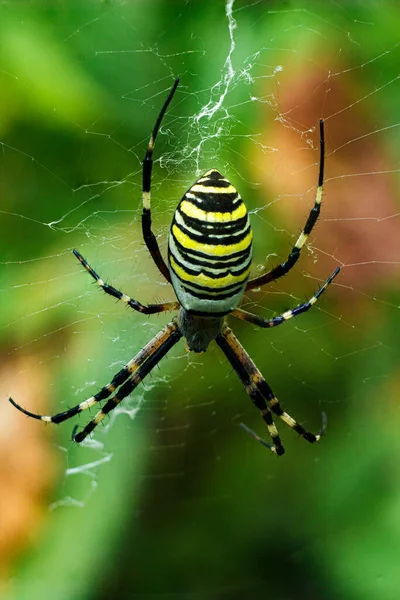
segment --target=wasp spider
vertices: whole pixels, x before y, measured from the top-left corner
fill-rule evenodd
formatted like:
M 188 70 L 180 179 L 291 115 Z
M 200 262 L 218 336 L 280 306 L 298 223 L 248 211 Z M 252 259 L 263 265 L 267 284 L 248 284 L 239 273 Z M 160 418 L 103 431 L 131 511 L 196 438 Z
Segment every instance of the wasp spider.
M 82 265 L 106 293 L 122 301 L 136 311 L 147 315 L 167 311 L 179 311 L 177 316 L 167 325 L 96 394 L 72 408 L 50 417 L 32 413 L 23 408 L 10 398 L 10 402 L 23 413 L 36 419 L 59 424 L 102 401 L 107 401 L 83 430 L 73 434 L 74 441 L 82 442 L 95 428 L 124 398 L 128 396 L 177 342 L 183 337 L 190 351 L 203 353 L 213 339 L 225 354 L 266 424 L 272 443 L 267 442 L 243 425 L 244 429 L 275 454 L 281 455 L 285 452 L 271 414 L 276 415 L 310 443 L 318 442 L 325 431 L 325 416 L 321 431 L 316 435 L 307 431 L 282 409 L 271 388 L 226 323 L 225 316 L 230 315 L 265 328 L 276 327 L 310 309 L 339 272 L 338 267 L 310 300 L 280 315 L 267 320 L 239 308 L 244 292 L 274 281 L 288 273 L 296 263 L 320 213 L 324 174 L 324 122 L 320 120 L 320 157 L 319 174 L 315 200 L 303 230 L 285 261 L 263 275 L 249 280 L 252 255 L 252 232 L 246 208 L 234 186 L 216 169 L 209 170 L 185 193 L 174 214 L 168 242 L 168 267 L 164 261 L 151 226 L 150 192 L 154 144 L 163 118 L 179 83 L 176 79 L 156 121 L 143 162 L 143 199 L 142 230 L 145 243 L 160 272 L 173 287 L 178 301 L 159 304 L 143 305 L 103 281 L 77 250 L 72 251 Z

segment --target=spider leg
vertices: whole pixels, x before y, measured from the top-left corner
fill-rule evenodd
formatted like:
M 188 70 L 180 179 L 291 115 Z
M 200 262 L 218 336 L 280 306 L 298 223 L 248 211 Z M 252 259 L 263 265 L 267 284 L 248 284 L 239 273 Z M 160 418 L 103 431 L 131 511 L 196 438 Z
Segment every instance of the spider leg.
M 83 257 L 77 250 L 73 250 L 74 254 L 89 273 L 103 290 L 106 293 L 124 302 L 133 309 L 144 314 L 153 314 L 167 311 L 178 310 L 180 306 L 178 302 L 170 302 L 158 304 L 143 305 L 130 297 L 104 282 L 95 271 L 94 271 Z
M 257 441 L 267 448 L 271 448 L 270 444 L 269 444 L 264 440 L 255 432 L 248 427 L 243 423 L 240 423 L 241 427 Z M 322 411 L 322 425 L 318 435 L 320 439 L 326 430 L 327 420 L 326 413 Z
M 163 341 L 154 344 L 154 339 L 150 342 L 153 346 L 146 359 L 134 372 L 131 376 L 107 402 L 97 413 L 93 419 L 78 433 L 73 433 L 73 440 L 79 444 L 90 434 L 103 419 L 110 412 L 126 397 L 131 394 L 138 385 L 167 353 L 179 340 L 182 336 L 177 323 L 173 321 L 167 326 L 168 332 L 164 337 Z
M 8 399 L 18 410 L 30 417 L 47 422 L 50 422 L 58 424 L 93 406 L 95 404 L 110 397 L 118 387 L 125 383 L 141 366 L 171 338 L 178 330 L 178 325 L 173 321 L 165 327 L 132 359 L 113 377 L 112 381 L 101 389 L 98 393 L 70 409 L 52 416 L 47 416 L 33 413 L 23 408 L 19 405 L 11 398 Z M 181 334 L 179 333 L 178 340 Z
M 174 95 L 180 79 L 176 78 L 169 94 L 164 103 L 157 119 L 151 135 L 146 153 L 143 161 L 142 184 L 143 196 L 142 229 L 143 237 L 147 247 L 156 265 L 161 273 L 170 284 L 171 280 L 168 268 L 161 254 L 156 238 L 151 229 L 151 181 L 152 167 L 153 163 L 152 158 L 155 142 L 162 120 L 169 105 Z
M 262 417 L 268 429 L 269 434 L 273 443 L 269 444 L 260 438 L 256 437 L 262 444 L 278 455 L 282 455 L 285 451 L 283 447 L 270 410 L 262 394 L 258 388 L 256 380 L 250 373 L 246 367 L 245 357 L 251 360 L 243 349 L 243 353 L 237 351 L 231 341 L 230 334 L 233 336 L 230 329 L 225 327 L 222 333 L 218 334 L 216 341 L 219 346 L 226 356 L 239 377 L 246 391 L 252 400 L 254 404 L 260 411 Z
M 321 118 L 320 123 L 320 154 L 319 171 L 317 187 L 314 205 L 310 212 L 304 228 L 291 251 L 286 261 L 278 265 L 265 274 L 249 281 L 246 286 L 246 291 L 262 286 L 287 274 L 296 263 L 299 258 L 301 250 L 305 244 L 319 216 L 322 198 L 324 178 L 325 146 L 324 122 Z
M 310 300 L 284 313 L 269 320 L 264 319 L 259 316 L 243 310 L 239 308 L 234 310 L 231 314 L 236 317 L 264 328 L 277 327 L 291 318 L 306 312 L 314 305 L 325 290 L 331 283 L 340 271 L 339 266 Z
M 248 354 L 229 328 L 226 325 L 223 330 L 216 339 L 217 343 L 222 349 L 241 380 L 246 390 L 249 394 L 254 388 L 265 402 L 266 401 L 270 410 L 278 416 L 290 427 L 310 443 L 314 443 L 320 440 L 326 429 L 326 418 L 323 414 L 323 424 L 320 432 L 316 434 L 309 432 L 282 409 L 272 390 Z M 245 426 L 243 427 L 259 441 L 264 442 L 255 434 Z M 261 404 L 259 400 L 256 405 L 261 411 L 262 416 Z M 275 445 L 276 441 L 272 438 Z

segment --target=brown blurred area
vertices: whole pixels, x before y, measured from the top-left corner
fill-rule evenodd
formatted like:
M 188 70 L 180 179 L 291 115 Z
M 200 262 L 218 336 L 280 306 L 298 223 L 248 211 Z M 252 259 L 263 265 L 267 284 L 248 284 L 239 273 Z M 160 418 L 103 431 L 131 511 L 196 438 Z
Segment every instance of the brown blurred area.
M 26 418 L 9 404 L 8 399 L 11 389 L 15 398 L 28 404 L 34 402 L 36 410 L 41 411 L 48 409 L 48 370 L 45 364 L 28 355 L 14 359 L 9 355 L 3 358 L 0 374 L 0 395 L 3 400 L 0 406 L 0 454 L 2 458 L 0 464 L 0 589 L 7 588 L 13 562 L 26 550 L 34 545 L 44 525 L 48 512 L 47 504 L 50 492 L 55 484 L 59 471 L 48 435 L 44 435 L 41 427 L 34 427 L 31 419 Z

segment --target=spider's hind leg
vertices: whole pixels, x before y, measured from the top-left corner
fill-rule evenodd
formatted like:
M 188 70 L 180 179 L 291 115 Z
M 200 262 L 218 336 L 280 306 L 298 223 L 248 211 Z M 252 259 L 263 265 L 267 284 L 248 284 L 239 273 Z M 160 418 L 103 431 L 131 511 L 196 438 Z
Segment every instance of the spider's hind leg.
M 271 412 L 262 394 L 258 388 L 256 378 L 251 375 L 244 362 L 241 354 L 234 350 L 229 335 L 233 335 L 229 328 L 225 327 L 223 331 L 217 336 L 216 341 L 226 356 L 239 377 L 247 392 L 256 407 L 260 410 L 261 416 L 265 423 L 272 441 L 272 444 L 267 443 L 242 424 L 242 426 L 247 432 L 252 434 L 256 439 L 266 447 L 279 456 L 285 453 L 285 451 L 273 420 Z M 241 350 L 248 356 L 243 349 Z
M 151 369 L 182 336 L 175 319 L 166 326 L 147 344 L 115 375 L 110 383 L 105 386 L 95 395 L 75 406 L 63 412 L 50 416 L 33 413 L 20 406 L 12 398 L 8 399 L 19 411 L 32 418 L 52 423 L 59 424 L 90 408 L 103 400 L 107 400 L 119 388 L 118 392 L 104 406 L 84 430 L 73 437 L 74 441 L 82 441 L 94 428 L 110 410 L 116 406 L 121 400 L 129 394 Z M 124 390 L 130 390 L 125 395 L 121 394 Z M 132 388 L 132 381 L 136 382 Z M 118 395 L 118 402 L 114 401 Z
M 116 392 L 97 413 L 91 421 L 79 432 L 74 431 L 73 440 L 80 443 L 91 433 L 104 418 L 108 414 L 118 406 L 123 399 L 130 395 L 143 380 L 167 353 L 179 340 L 183 336 L 176 321 L 175 320 L 170 323 L 156 336 L 145 347 L 138 356 L 145 351 L 146 355 L 144 360 L 138 365 L 136 356 L 132 361 L 136 366 L 131 375 Z
M 271 411 L 278 416 L 290 427 L 310 443 L 314 443 L 320 440 L 326 429 L 326 417 L 323 413 L 323 424 L 319 433 L 315 434 L 308 431 L 301 425 L 294 420 L 291 416 L 282 409 L 272 390 L 248 354 L 229 328 L 226 325 L 224 329 L 219 335 L 216 340 L 240 378 L 246 390 L 252 398 L 254 403 L 260 410 L 263 418 L 267 424 L 266 415 L 258 396 L 252 396 L 254 388 L 261 397 L 269 413 Z M 244 426 L 244 429 L 264 445 L 268 447 L 268 444 L 261 439 L 250 429 Z M 271 434 L 270 426 L 268 427 L 272 439 L 275 445 L 275 441 Z M 256 402 L 254 398 L 258 398 Z M 276 452 L 279 454 L 284 452 Z

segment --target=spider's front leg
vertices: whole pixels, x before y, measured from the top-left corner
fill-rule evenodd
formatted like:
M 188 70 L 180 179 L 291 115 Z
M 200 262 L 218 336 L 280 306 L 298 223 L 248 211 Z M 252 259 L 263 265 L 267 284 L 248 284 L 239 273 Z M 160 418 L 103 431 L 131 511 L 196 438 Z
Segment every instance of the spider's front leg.
M 162 120 L 179 84 L 179 77 L 174 82 L 172 87 L 161 109 L 152 132 L 143 161 L 142 180 L 142 200 L 143 204 L 142 221 L 142 232 L 145 243 L 154 261 L 160 272 L 170 284 L 171 282 L 171 277 L 167 266 L 161 254 L 156 237 L 152 232 L 151 209 L 151 183 L 153 160 L 153 153 L 156 140 Z
M 126 295 L 110 285 L 104 282 L 96 272 L 92 268 L 77 250 L 73 250 L 74 255 L 75 255 L 84 267 L 102 289 L 106 293 L 122 301 L 127 305 L 139 312 L 145 314 L 153 314 L 168 311 L 178 310 L 180 306 L 178 302 L 171 302 L 156 304 L 144 305 Z
M 280 404 L 270 387 L 248 354 L 231 331 L 229 327 L 225 326 L 223 330 L 216 339 L 217 343 L 223 351 L 242 382 L 246 391 L 250 396 L 255 404 L 259 409 L 264 420 L 267 424 L 274 446 L 273 448 L 244 425 L 245 430 L 253 435 L 256 439 L 279 455 L 283 454 L 284 450 L 282 446 L 278 435 L 275 426 L 273 426 L 275 431 L 271 428 L 266 417 L 265 409 L 270 410 L 278 416 L 290 427 L 310 443 L 314 443 L 320 440 L 326 429 L 326 418 L 323 413 L 323 424 L 321 430 L 318 434 L 314 434 L 308 431 L 281 408 Z M 277 444 L 276 436 L 278 436 L 279 444 Z
M 254 279 L 249 280 L 246 286 L 246 291 L 259 287 L 276 280 L 285 275 L 290 271 L 299 259 L 301 251 L 304 246 L 316 223 L 320 213 L 322 198 L 324 180 L 325 148 L 324 119 L 321 119 L 319 124 L 320 126 L 320 152 L 319 171 L 314 205 L 310 212 L 305 225 L 302 231 L 285 262 L 279 264 L 268 272 Z

